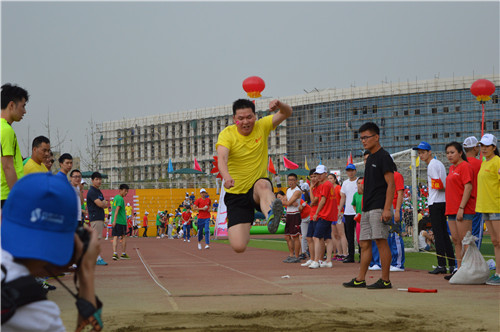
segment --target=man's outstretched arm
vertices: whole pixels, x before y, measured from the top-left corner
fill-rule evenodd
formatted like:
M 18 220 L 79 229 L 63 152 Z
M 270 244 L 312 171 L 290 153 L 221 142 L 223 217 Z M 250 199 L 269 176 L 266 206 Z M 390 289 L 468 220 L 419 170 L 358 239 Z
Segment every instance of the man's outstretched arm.
M 269 107 L 270 111 L 274 111 L 279 110 L 278 112 L 274 114 L 272 120 L 273 128 L 275 128 L 285 120 L 291 116 L 292 114 L 292 109 L 288 104 L 281 102 L 278 100 L 274 100 L 270 102 Z

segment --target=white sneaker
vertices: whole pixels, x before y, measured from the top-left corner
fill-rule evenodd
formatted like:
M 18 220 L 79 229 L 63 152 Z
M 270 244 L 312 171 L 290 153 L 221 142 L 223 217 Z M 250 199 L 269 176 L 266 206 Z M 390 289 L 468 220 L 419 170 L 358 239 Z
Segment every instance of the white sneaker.
M 404 268 L 400 268 L 396 266 L 392 266 L 391 264 L 390 268 L 390 272 L 404 272 L 405 270 Z
M 381 267 L 378 265 L 374 265 L 370 267 L 367 269 L 371 271 L 376 271 L 381 270 Z
M 189 238 L 187 241 L 188 242 L 190 242 Z
M 202 247 L 200 243 L 198 243 L 198 249 L 201 250 L 202 250 Z
M 205 247 L 205 249 L 209 249 L 211 247 L 207 244 Z
M 182 240 L 185 242 L 186 242 L 186 239 Z
M 314 261 L 309 265 L 310 270 L 311 269 L 316 269 L 320 267 L 320 264 L 318 262 Z
M 311 265 L 313 261 L 314 260 L 309 259 L 308 261 L 300 265 L 306 267 L 307 267 Z
M 332 266 L 332 262 L 323 262 L 323 261 L 319 264 L 320 268 L 332 268 L 333 264 Z

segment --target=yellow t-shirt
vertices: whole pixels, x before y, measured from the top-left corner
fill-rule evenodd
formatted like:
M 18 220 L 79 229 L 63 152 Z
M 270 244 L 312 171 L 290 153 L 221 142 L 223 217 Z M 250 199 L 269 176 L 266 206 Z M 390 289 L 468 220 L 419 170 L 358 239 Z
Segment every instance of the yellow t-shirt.
M 17 175 L 18 180 L 24 176 L 23 167 L 23 161 L 16 135 L 13 129 L 6 119 L 1 118 L 1 125 L 0 129 L 1 137 L 1 156 L 13 156 L 13 162 L 15 171 Z M 0 188 L 1 196 L 1 200 L 6 200 L 10 191 L 2 166 L 1 169 L 1 190 Z
M 216 148 L 221 145 L 229 149 L 228 162 L 228 171 L 235 182 L 234 187 L 226 190 L 226 192 L 234 194 L 243 194 L 248 192 L 259 178 L 267 177 L 268 149 L 268 137 L 271 131 L 274 130 L 272 122 L 273 115 L 270 115 L 256 121 L 255 125 L 251 134 L 247 136 L 239 134 L 235 125 L 228 126 L 220 133 L 216 144 Z
M 128 205 L 125 207 L 126 215 L 128 216 L 132 215 L 132 207 Z
M 33 173 L 45 172 L 49 172 L 48 171 L 46 167 L 43 163 L 39 164 L 37 164 L 31 157 L 26 164 L 24 166 L 24 173 L 25 175 Z
M 483 161 L 477 178 L 477 191 L 476 212 L 487 213 L 500 213 L 500 175 L 498 172 L 500 168 L 500 156 L 495 156 L 488 161 Z

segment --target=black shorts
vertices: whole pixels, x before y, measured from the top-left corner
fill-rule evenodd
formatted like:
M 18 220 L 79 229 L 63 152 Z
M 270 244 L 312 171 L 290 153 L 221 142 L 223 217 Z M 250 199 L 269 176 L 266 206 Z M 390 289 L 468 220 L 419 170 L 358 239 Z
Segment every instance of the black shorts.
M 288 235 L 293 237 L 301 234 L 301 226 L 300 228 L 301 222 L 301 217 L 300 213 L 297 213 L 293 214 L 287 214 L 286 217 L 286 222 L 285 226 L 284 235 Z
M 261 212 L 262 212 L 259 204 L 258 204 L 253 200 L 254 184 L 252 187 L 247 193 L 241 194 L 237 194 L 225 193 L 224 197 L 224 201 L 227 208 L 228 228 L 235 225 L 243 223 L 249 223 L 253 224 L 255 212 L 253 211 L 256 209 Z M 260 178 L 269 181 L 271 186 L 271 190 L 273 190 L 273 186 L 271 181 L 267 178 Z
M 127 225 L 117 224 L 112 229 L 112 236 L 122 236 L 126 235 L 127 231 Z

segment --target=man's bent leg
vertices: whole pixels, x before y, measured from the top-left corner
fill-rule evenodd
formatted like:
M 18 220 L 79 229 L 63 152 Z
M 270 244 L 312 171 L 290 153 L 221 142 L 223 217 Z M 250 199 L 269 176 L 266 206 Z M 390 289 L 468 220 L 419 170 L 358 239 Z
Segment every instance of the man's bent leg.
M 268 179 L 260 179 L 254 184 L 253 191 L 253 201 L 260 205 L 261 210 L 266 217 L 268 224 L 268 230 L 272 233 L 276 233 L 279 226 L 280 221 L 283 214 L 283 205 L 281 200 L 277 199 L 274 194 L 272 190 L 272 186 Z
M 249 241 L 250 237 L 250 233 L 251 223 L 244 223 L 238 224 L 232 226 L 228 228 L 228 236 L 230 244 L 233 250 L 238 253 L 241 253 L 245 251 Z

